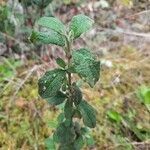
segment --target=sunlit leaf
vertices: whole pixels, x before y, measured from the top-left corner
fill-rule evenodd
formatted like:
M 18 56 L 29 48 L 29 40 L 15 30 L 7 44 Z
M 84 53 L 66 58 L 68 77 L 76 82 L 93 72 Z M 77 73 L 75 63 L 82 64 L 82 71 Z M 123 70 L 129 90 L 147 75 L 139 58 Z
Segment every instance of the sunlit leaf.
M 85 80 L 86 80 L 91 87 L 93 87 L 99 79 L 100 73 L 100 61 L 96 61 L 94 55 L 87 49 L 83 48 L 75 51 L 73 51 L 72 56 L 72 63 L 76 72 Z
M 44 27 L 50 28 L 51 29 L 59 33 L 62 33 L 63 34 L 65 30 L 64 26 L 62 22 L 56 18 L 52 17 L 43 17 L 38 20 L 38 24 Z
M 60 89 L 63 82 L 65 78 L 65 71 L 64 71 L 60 69 L 53 69 L 55 70 L 48 71 L 39 79 L 38 83 L 39 95 L 43 98 L 49 98 L 56 95 L 59 90 Z
M 74 16 L 71 21 L 69 26 L 69 30 L 74 33 L 73 34 L 74 39 L 78 38 L 81 34 L 89 30 L 92 26 L 94 22 L 92 19 L 82 14 L 76 16 Z
M 51 31 L 45 32 L 37 32 L 33 31 L 30 37 L 30 41 L 34 43 L 37 42 L 39 42 L 43 44 L 53 44 L 63 47 L 65 44 L 65 39 L 63 35 L 61 35 L 58 33 L 52 30 Z

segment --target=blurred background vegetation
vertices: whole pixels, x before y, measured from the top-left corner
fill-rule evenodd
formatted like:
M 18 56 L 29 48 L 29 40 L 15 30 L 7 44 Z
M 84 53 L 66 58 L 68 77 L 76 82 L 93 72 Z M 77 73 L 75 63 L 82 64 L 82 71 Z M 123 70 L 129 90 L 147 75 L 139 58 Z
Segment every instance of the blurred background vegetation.
M 41 100 L 37 92 L 37 82 L 39 77 L 48 69 L 53 69 L 56 65 L 54 58 L 61 57 L 65 58 L 62 50 L 55 46 L 43 45 L 37 43 L 33 45 L 28 39 L 31 33 L 32 29 L 40 29 L 35 22 L 42 16 L 52 16 L 59 17 L 66 25 L 73 16 L 80 13 L 84 13 L 95 20 L 94 28 L 88 33 L 74 43 L 74 49 L 82 46 L 88 46 L 97 56 L 101 61 L 101 78 L 94 89 L 90 89 L 87 84 L 84 84 L 82 90 L 86 99 L 94 106 L 97 111 L 97 127 L 93 130 L 91 135 L 87 137 L 86 141 L 89 146 L 84 148 L 91 150 L 150 150 L 150 0 L 7 0 L 0 0 L 0 149 L 3 150 L 53 150 L 53 144 L 50 139 L 51 134 L 57 125 L 56 117 L 62 106 L 56 107 L 49 106 L 45 100 Z M 82 85 L 82 80 L 78 83 Z

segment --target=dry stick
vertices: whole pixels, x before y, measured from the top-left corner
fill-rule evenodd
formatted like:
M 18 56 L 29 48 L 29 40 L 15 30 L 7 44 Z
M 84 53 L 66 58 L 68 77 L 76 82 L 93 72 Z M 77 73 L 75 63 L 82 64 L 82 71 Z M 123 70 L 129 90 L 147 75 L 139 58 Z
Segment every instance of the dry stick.
M 20 41 L 9 35 L 5 33 L 1 32 L 0 33 L 1 35 L 10 39 L 14 41 L 19 44 L 20 42 Z
M 22 87 L 25 83 L 35 70 L 39 69 L 39 68 L 43 67 L 43 65 L 37 66 L 38 65 L 35 66 L 30 70 L 25 78 L 20 84 L 17 88 L 10 102 L 11 105 L 12 101 L 14 101 L 15 98 L 17 94 Z
M 150 34 L 143 33 L 139 33 L 130 31 L 124 31 L 126 30 L 122 31 L 115 31 L 113 32 L 118 32 L 129 35 L 133 36 L 137 36 L 146 38 L 150 38 Z
M 146 145 L 150 146 L 150 141 L 146 141 L 142 142 L 133 142 L 125 144 L 116 144 L 116 146 L 111 146 L 106 149 L 109 150 L 113 150 L 118 147 L 128 145 L 126 144 L 130 144 L 134 146 L 135 147 L 136 147 L 140 145 L 144 145 L 142 146 Z M 148 148 L 149 148 L 149 147 L 148 146 Z
M 128 18 L 141 15 L 143 14 L 150 13 L 150 10 L 146 10 L 139 12 L 132 15 L 126 16 L 125 17 L 125 18 L 129 19 Z
M 123 30 L 116 30 L 118 29 L 114 30 L 106 28 L 101 28 L 97 27 L 98 30 L 100 31 L 104 31 L 110 33 L 116 33 L 127 34 L 128 35 L 141 37 L 145 38 L 150 39 L 150 33 L 141 33 L 129 31 Z
M 24 43 L 19 40 L 5 33 L 1 32 L 0 31 L 0 35 L 4 36 L 6 39 L 9 39 L 17 43 L 17 45 L 18 43 L 20 47 L 22 52 L 24 51 L 21 44 L 22 44 Z

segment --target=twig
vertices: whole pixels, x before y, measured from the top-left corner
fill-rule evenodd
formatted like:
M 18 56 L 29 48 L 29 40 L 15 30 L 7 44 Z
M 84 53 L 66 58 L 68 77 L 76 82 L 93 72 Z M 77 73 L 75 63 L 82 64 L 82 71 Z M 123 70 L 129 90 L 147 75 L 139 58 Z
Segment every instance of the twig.
M 20 41 L 17 39 L 16 39 L 13 37 L 5 33 L 1 32 L 0 33 L 1 35 L 8 38 L 8 39 L 12 39 L 10 40 L 14 41 L 19 44 L 21 41 Z
M 127 19 L 131 17 L 138 16 L 143 14 L 150 13 L 150 10 L 145 10 L 140 12 L 139 12 L 132 15 L 126 16 L 124 17 Z
M 101 28 L 97 27 L 98 29 L 98 31 L 102 31 L 110 33 L 116 33 L 127 34 L 128 35 L 141 37 L 145 38 L 150 39 L 150 33 L 140 33 L 131 31 L 121 30 L 116 30 L 118 29 L 114 30 L 106 28 Z
M 11 104 L 12 102 L 15 98 L 17 94 L 22 87 L 28 79 L 32 74 L 33 72 L 42 67 L 43 67 L 43 65 L 37 66 L 38 65 L 34 66 L 31 70 L 30 69 L 26 77 L 25 78 L 20 84 L 17 88 L 11 100 Z
M 130 144 L 135 147 L 140 145 L 145 146 L 147 145 L 150 146 L 150 141 L 144 141 L 142 142 L 133 142 L 124 144 L 122 143 L 114 145 L 116 146 L 112 146 L 105 148 L 108 150 L 113 150 L 118 147 L 123 146 Z M 149 148 L 149 147 L 148 146 L 148 148 Z
M 129 35 L 133 36 L 137 36 L 146 38 L 150 38 L 150 34 L 143 33 L 139 33 L 130 31 L 116 31 L 118 32 Z

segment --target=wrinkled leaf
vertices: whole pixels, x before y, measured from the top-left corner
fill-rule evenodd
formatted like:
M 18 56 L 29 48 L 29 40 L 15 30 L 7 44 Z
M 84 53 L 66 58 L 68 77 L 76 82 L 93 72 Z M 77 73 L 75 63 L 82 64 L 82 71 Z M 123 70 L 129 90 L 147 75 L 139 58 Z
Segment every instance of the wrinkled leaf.
M 80 136 L 75 140 L 74 144 L 75 150 L 81 150 L 81 149 L 84 145 L 84 141 L 82 136 Z
M 85 125 L 91 128 L 94 128 L 96 125 L 96 119 L 95 112 L 94 108 L 85 101 L 81 101 L 79 105 L 78 104 L 78 109 L 81 113 L 83 118 L 83 121 Z
M 66 63 L 64 62 L 65 61 L 60 58 L 57 58 L 56 61 L 59 66 L 63 68 L 67 67 L 66 66 Z
M 58 124 L 62 123 L 64 121 L 65 117 L 64 113 L 60 113 L 57 118 Z
M 74 39 L 78 38 L 81 34 L 89 30 L 92 26 L 94 22 L 93 20 L 86 16 L 82 14 L 76 16 L 74 16 L 71 21 L 69 26 L 69 30 L 74 33 L 73 34 Z
M 56 150 L 55 144 L 53 139 L 54 138 L 50 137 L 46 139 L 45 140 L 45 145 L 47 150 Z
M 62 33 L 63 35 L 65 28 L 64 30 L 64 26 L 62 22 L 56 18 L 52 17 L 43 17 L 38 20 L 38 24 L 44 27 L 50 28 L 51 29 L 59 33 Z
M 63 35 L 61 35 L 58 33 L 52 30 L 51 31 L 45 32 L 37 32 L 33 31 L 30 37 L 30 41 L 34 43 L 37 42 L 39 42 L 43 44 L 53 44 L 63 47 L 65 44 L 65 39 Z
M 99 79 L 100 73 L 100 63 L 99 61 L 95 61 L 95 57 L 94 56 L 89 50 L 83 48 L 75 51 L 73 51 L 72 56 L 72 63 L 74 67 L 76 72 L 84 79 L 86 80 L 91 87 L 93 87 Z
M 52 105 L 58 105 L 64 102 L 67 97 L 65 94 L 59 91 L 58 91 L 55 96 L 51 97 L 46 99 L 49 104 Z
M 91 135 L 87 135 L 89 136 L 86 136 L 85 141 L 86 139 L 86 144 L 89 146 L 93 146 L 95 143 L 93 137 Z
M 62 84 L 64 79 L 65 79 L 66 75 L 65 77 L 65 71 L 64 71 L 60 69 L 53 69 L 55 70 L 48 71 L 39 79 L 38 84 L 38 89 L 39 95 L 43 98 L 49 98 L 55 96 L 61 87 Z
M 75 137 L 75 132 L 73 127 L 67 127 L 69 126 L 66 127 L 65 123 L 61 123 L 58 127 L 54 133 L 53 137 L 55 142 L 60 143 L 66 144 L 67 142 L 67 144 L 72 143 Z

